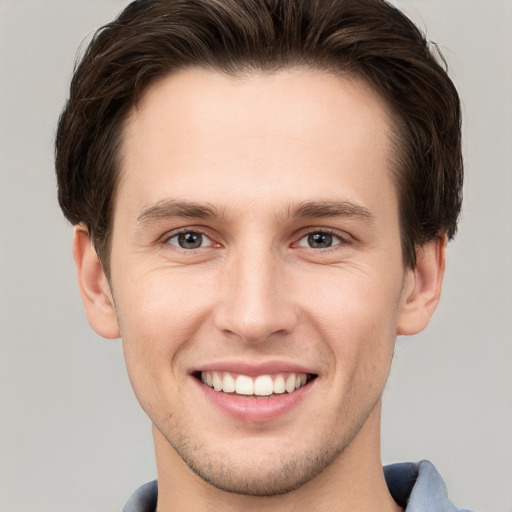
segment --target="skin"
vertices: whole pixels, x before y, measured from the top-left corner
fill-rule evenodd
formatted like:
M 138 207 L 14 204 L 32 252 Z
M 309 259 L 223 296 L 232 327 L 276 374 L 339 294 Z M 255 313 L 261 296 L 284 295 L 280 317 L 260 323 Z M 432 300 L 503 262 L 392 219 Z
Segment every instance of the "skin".
M 122 154 L 121 178 L 117 192 L 112 243 L 110 283 L 106 278 L 84 226 L 75 229 L 74 253 L 82 296 L 91 326 L 106 338 L 122 337 L 128 371 L 135 394 L 153 423 L 159 483 L 158 512 L 219 510 L 399 510 L 387 490 L 382 472 L 379 441 L 381 396 L 390 368 L 396 334 L 416 334 L 426 326 L 438 302 L 444 268 L 445 238 L 436 239 L 419 249 L 416 269 L 404 268 L 400 243 L 397 195 L 391 177 L 391 116 L 382 100 L 361 83 L 325 73 L 294 69 L 270 74 L 253 74 L 233 78 L 211 71 L 189 69 L 163 79 L 149 89 L 127 121 Z M 271 421 L 245 421 L 228 416 L 206 398 L 191 371 L 205 365 L 228 360 L 246 364 L 274 362 L 300 365 L 316 376 L 300 404 Z M 179 247 L 178 231 L 202 234 L 202 246 L 194 249 Z M 332 235 L 331 247 L 311 247 L 311 233 Z

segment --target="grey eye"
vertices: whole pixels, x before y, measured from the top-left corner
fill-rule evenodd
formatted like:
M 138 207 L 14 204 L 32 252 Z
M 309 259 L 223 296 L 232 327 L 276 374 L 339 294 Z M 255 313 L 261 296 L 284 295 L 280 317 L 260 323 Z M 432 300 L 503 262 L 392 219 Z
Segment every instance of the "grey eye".
M 297 245 L 300 247 L 305 247 L 315 249 L 327 249 L 338 245 L 343 243 L 343 239 L 339 236 L 333 233 L 321 231 L 315 231 L 317 232 L 312 232 L 304 236 L 299 240 Z
M 329 233 L 324 233 L 318 232 L 320 233 L 312 233 L 307 236 L 307 242 L 310 248 L 316 248 L 321 249 L 324 248 L 330 248 L 333 244 L 333 235 Z
M 175 235 L 170 238 L 168 242 L 172 245 L 185 249 L 195 249 L 200 248 L 205 246 L 207 240 L 209 239 L 202 234 L 197 232 L 183 232 Z

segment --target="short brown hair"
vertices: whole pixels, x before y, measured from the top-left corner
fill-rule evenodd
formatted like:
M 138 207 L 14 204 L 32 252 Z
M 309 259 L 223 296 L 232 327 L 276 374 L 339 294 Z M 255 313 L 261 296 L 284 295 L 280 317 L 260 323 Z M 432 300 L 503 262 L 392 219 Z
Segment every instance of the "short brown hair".
M 109 270 L 110 241 L 123 125 L 129 111 L 151 84 L 176 70 L 196 66 L 232 74 L 255 70 L 276 71 L 280 69 L 301 66 L 340 73 L 362 79 L 387 102 L 394 117 L 397 163 L 394 175 L 399 197 L 401 238 L 405 265 L 414 267 L 417 247 L 442 234 L 452 238 L 456 231 L 462 198 L 461 114 L 458 94 L 447 74 L 442 56 L 431 47 L 417 27 L 403 14 L 384 0 L 137 0 L 126 7 L 116 20 L 98 30 L 74 72 L 69 98 L 60 118 L 56 138 L 56 166 L 59 190 L 59 202 L 66 217 L 74 224 L 85 223 L 107 274 Z

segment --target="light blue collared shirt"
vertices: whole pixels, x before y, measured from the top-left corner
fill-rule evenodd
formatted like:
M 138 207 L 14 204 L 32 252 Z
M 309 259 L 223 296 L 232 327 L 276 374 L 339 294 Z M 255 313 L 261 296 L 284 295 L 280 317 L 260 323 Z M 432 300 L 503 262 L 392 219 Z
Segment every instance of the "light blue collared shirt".
M 471 512 L 464 509 L 457 509 L 448 498 L 446 486 L 440 475 L 435 468 L 429 461 L 424 460 L 418 463 L 398 463 L 384 467 L 384 473 L 389 490 L 395 501 L 408 512 Z M 122 512 L 155 512 L 157 501 L 157 481 L 155 480 L 144 485 L 135 491 L 126 504 Z

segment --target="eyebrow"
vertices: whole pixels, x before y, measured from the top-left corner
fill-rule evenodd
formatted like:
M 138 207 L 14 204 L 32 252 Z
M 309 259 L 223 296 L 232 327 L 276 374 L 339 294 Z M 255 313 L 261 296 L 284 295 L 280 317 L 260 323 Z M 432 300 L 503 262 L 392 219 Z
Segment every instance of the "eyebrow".
M 307 218 L 326 217 L 341 217 L 356 218 L 368 222 L 372 222 L 375 220 L 370 210 L 363 206 L 346 200 L 341 201 L 309 201 L 300 203 L 289 211 L 289 217 Z
M 144 209 L 137 218 L 138 223 L 146 224 L 174 217 L 206 219 L 224 217 L 223 212 L 212 205 L 181 201 L 171 200 L 164 200 Z
M 171 218 L 191 218 L 204 219 L 227 218 L 225 211 L 207 203 L 200 203 L 167 199 L 146 208 L 137 216 L 137 221 L 142 224 L 149 224 Z M 291 218 L 307 218 L 338 217 L 355 218 L 370 223 L 374 221 L 374 216 L 366 207 L 346 200 L 340 201 L 306 201 L 291 205 L 285 209 L 286 217 Z

